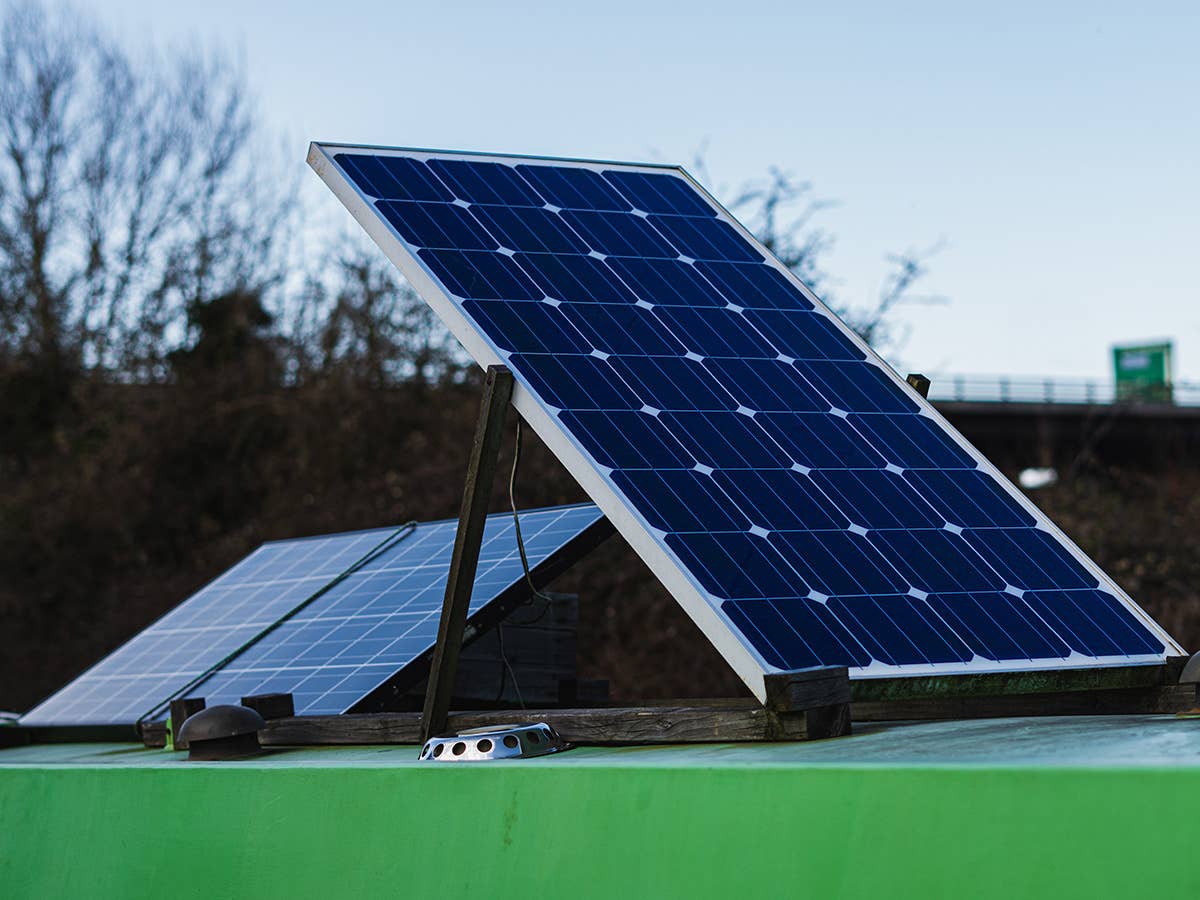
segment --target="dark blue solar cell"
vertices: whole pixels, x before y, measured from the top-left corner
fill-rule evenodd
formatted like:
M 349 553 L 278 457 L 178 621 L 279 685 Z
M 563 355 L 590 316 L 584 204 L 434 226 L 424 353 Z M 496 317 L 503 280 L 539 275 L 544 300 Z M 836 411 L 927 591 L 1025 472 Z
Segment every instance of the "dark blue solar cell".
M 875 468 L 883 465 L 884 461 L 850 426 L 845 419 L 821 413 L 759 413 L 753 420 L 789 454 L 794 463 L 810 468 Z
M 476 250 L 497 250 L 499 245 L 470 213 L 467 209 L 452 204 L 440 203 L 419 203 L 403 201 L 379 201 L 376 205 L 389 223 L 393 225 L 405 241 L 416 246 L 441 249 Z
M 1096 588 L 1099 583 L 1061 544 L 1044 531 L 1032 528 L 1002 530 L 982 529 L 965 531 L 964 536 L 977 551 L 1013 586 L 1026 590 L 1064 588 Z
M 571 411 L 560 415 L 564 423 L 601 465 L 611 468 L 689 468 L 694 464 L 688 453 L 672 437 L 658 417 L 638 411 L 630 412 L 599 412 Z
M 567 353 L 586 354 L 593 349 L 590 344 L 557 309 L 541 302 L 478 301 L 468 300 L 463 303 L 463 308 L 493 336 L 501 348 L 511 352 L 563 354 Z
M 636 209 L 649 213 L 707 216 L 715 216 L 715 211 L 701 199 L 693 188 L 677 176 L 664 174 L 651 174 L 614 170 L 603 172 L 603 177 L 619 191 Z
M 574 231 L 582 237 L 590 250 L 608 256 L 626 256 L 644 258 L 672 258 L 678 256 L 678 251 L 644 219 L 619 213 L 591 211 L 565 210 L 561 215 Z
M 718 469 L 737 468 L 789 468 L 793 462 L 787 453 L 758 426 L 757 420 L 735 412 L 711 412 L 663 412 L 659 419 L 677 440 L 694 458 L 697 463 Z
M 872 544 L 901 571 L 907 580 L 904 589 L 910 587 L 927 592 L 998 590 L 1004 587 L 1004 580 L 988 567 L 961 535 L 939 530 L 914 531 L 872 531 L 868 537 Z
M 797 361 L 794 365 L 833 407 L 844 411 L 915 412 L 918 408 L 910 399 L 902 395 L 888 377 L 876 366 L 843 362 Z
M 418 255 L 453 293 L 465 299 L 541 300 L 543 294 L 529 279 L 513 259 L 503 254 L 475 251 L 421 250 Z
M 669 306 L 659 306 L 653 313 L 670 332 L 678 338 L 685 350 L 702 356 L 741 357 L 773 359 L 777 354 L 760 333 L 741 315 L 725 308 Z
M 717 219 L 693 216 L 649 216 L 649 222 L 665 236 L 681 255 L 697 260 L 761 263 L 763 259 L 761 255 L 753 250 L 729 224 Z
M 928 417 L 921 415 L 852 414 L 848 421 L 887 461 L 902 468 L 976 468 L 976 462 Z
M 931 595 L 928 599 L 930 606 L 948 623 L 976 654 L 986 659 L 999 660 L 1040 659 L 1060 659 L 1070 655 L 1070 649 L 1028 605 L 1014 596 L 999 591 L 967 594 Z
M 926 602 L 906 595 L 832 597 L 826 606 L 856 635 L 872 658 L 891 665 L 906 665 L 966 662 L 972 658 L 973 652 L 946 623 L 930 609 Z
M 544 209 L 525 207 L 514 207 L 475 205 L 469 210 L 503 248 L 529 253 L 586 254 L 588 249 L 584 241 L 567 226 L 561 217 Z
M 635 303 L 638 299 L 605 262 L 590 256 L 567 255 L 529 254 L 517 253 L 514 259 L 547 296 L 564 302 Z
M 398 200 L 429 201 L 450 201 L 454 197 L 425 164 L 410 158 L 356 154 L 337 154 L 335 159 L 355 184 L 365 193 L 375 198 Z
M 943 520 L 902 477 L 891 472 L 875 469 L 831 469 L 811 472 L 811 479 L 851 522 L 867 529 L 911 528 L 936 528 L 942 526 Z
M 866 357 L 832 322 L 822 315 L 813 312 L 747 309 L 745 316 L 764 336 L 777 353 L 801 360 L 862 360 Z
M 826 408 L 820 397 L 809 383 L 791 365 L 771 359 L 710 358 L 703 363 L 736 399 L 737 403 L 755 412 L 790 412 L 821 411 Z
M 561 307 L 563 314 L 585 335 L 595 348 L 611 354 L 632 355 L 662 355 L 679 356 L 686 352 L 683 346 L 662 324 L 650 309 L 630 304 L 609 304 L 588 303 L 577 305 L 568 304 Z
M 1027 511 L 991 477 L 977 470 L 912 470 L 905 473 L 904 478 L 931 503 L 946 520 L 961 527 L 1029 527 L 1035 524 L 1033 516 Z
M 826 595 L 851 594 L 872 594 L 904 592 L 909 586 L 884 557 L 860 535 L 844 531 L 827 532 L 789 532 L 773 533 L 769 539 L 783 557 L 799 574 L 800 580 L 811 589 Z
M 518 206 L 542 206 L 547 202 L 510 166 L 496 163 L 456 160 L 434 159 L 429 162 L 430 167 L 444 184 L 452 190 L 456 198 L 472 203 Z
M 1145 655 L 1162 653 L 1164 649 L 1162 642 L 1151 639 L 1131 612 L 1114 597 L 1102 591 L 1048 591 L 1026 592 L 1022 599 L 1055 629 L 1057 633 L 1076 651 L 1086 655 Z
M 657 305 L 670 305 L 723 307 L 727 305 L 726 299 L 690 265 L 677 260 L 622 258 L 614 258 L 606 261 L 634 293 L 637 299 Z
M 863 666 L 870 662 L 870 655 L 830 610 L 820 602 L 796 599 L 730 601 L 722 604 L 722 610 L 740 625 L 769 664 L 782 668 L 804 668 L 814 666 Z
M 626 470 L 613 473 L 613 481 L 628 496 L 653 526 L 668 532 L 696 532 L 745 531 L 750 524 L 729 501 L 710 476 L 693 470 Z
M 791 597 L 799 590 L 804 593 L 806 589 L 780 555 L 766 540 L 749 533 L 716 533 L 668 534 L 665 541 L 709 593 L 722 598 L 766 597 L 770 596 Z
M 831 505 L 807 476 L 789 469 L 731 469 L 714 472 L 713 479 L 753 524 L 766 530 L 779 531 L 825 529 L 844 529 L 850 521 Z
M 1099 656 L 1128 655 L 1130 651 L 1123 649 L 1119 643 L 1104 631 L 1071 600 L 1071 592 L 1059 591 L 1048 591 L 1039 593 L 1029 592 L 1021 599 L 1040 616 L 1071 649 L 1083 654 Z
M 686 358 L 670 357 L 614 357 L 610 361 L 613 367 L 632 388 L 642 404 L 661 410 L 732 410 L 735 405 L 713 377 L 706 371 L 702 364 Z
M 515 366 L 520 366 L 534 390 L 550 404 L 560 409 L 591 410 L 629 410 L 637 407 L 627 387 L 608 362 L 592 356 L 523 354 L 514 354 L 509 361 Z
M 519 165 L 515 168 L 549 203 L 560 208 L 575 209 L 621 211 L 629 211 L 632 207 L 611 184 L 605 181 L 599 173 L 587 169 L 563 166 L 529 165 Z
M 726 601 L 721 608 L 733 625 L 757 651 L 768 665 L 781 669 L 808 668 L 821 665 L 821 661 L 812 650 L 792 628 L 788 627 L 766 600 L 744 600 L 740 601 Z
M 758 308 L 788 310 L 812 310 L 813 305 L 784 275 L 770 265 L 743 263 L 727 263 L 700 261 L 694 266 L 704 277 L 716 287 L 728 302 L 746 308 Z

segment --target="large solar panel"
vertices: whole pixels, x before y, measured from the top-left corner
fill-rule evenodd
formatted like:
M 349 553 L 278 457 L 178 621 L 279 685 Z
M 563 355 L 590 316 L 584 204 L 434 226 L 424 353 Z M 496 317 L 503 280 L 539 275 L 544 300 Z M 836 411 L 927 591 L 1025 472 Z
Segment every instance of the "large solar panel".
M 435 638 L 458 521 L 447 520 L 419 525 L 266 543 L 23 717 L 20 724 L 34 727 L 132 724 L 148 712 L 160 713 L 165 701 L 315 594 L 316 599 L 188 692 L 212 702 L 238 702 L 243 695 L 277 692 L 293 692 L 297 713 L 340 714 L 385 683 L 407 684 L 420 680 Z M 544 583 L 610 532 L 598 508 L 589 504 L 526 511 L 521 514 L 522 534 L 535 583 Z M 511 515 L 498 512 L 487 519 L 470 609 L 470 622 L 493 621 L 528 594 Z
M 1149 663 L 1183 652 L 1167 635 L 733 218 L 679 168 L 313 144 L 308 161 L 481 365 L 505 364 L 516 377 L 515 405 L 760 698 L 764 672 L 846 664 L 857 677 Z

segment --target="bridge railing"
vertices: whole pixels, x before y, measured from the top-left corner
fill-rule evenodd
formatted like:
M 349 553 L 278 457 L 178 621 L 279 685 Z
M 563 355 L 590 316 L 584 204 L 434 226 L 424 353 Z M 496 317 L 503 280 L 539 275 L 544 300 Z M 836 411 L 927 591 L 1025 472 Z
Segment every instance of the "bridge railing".
M 1124 386 L 1119 393 L 1114 382 L 1098 379 L 1059 377 L 1018 377 L 983 375 L 944 375 L 931 375 L 930 399 L 935 401 L 1094 405 L 1109 405 L 1117 402 L 1150 405 L 1200 406 L 1200 382 L 1176 382 L 1163 390 L 1131 392 Z

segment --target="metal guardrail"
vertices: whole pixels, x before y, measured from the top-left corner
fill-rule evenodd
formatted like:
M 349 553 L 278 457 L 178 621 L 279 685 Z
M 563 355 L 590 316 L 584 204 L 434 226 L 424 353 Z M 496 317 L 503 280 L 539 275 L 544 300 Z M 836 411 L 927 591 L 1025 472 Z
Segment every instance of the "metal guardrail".
M 1200 406 L 1200 382 L 1178 382 L 1152 392 L 1129 392 L 1124 386 L 1119 394 L 1114 382 L 1094 379 L 1059 377 L 1019 377 L 976 375 L 932 375 L 931 379 L 930 400 L 937 401 L 988 403 L 1091 405 L 1134 404 L 1142 406 Z

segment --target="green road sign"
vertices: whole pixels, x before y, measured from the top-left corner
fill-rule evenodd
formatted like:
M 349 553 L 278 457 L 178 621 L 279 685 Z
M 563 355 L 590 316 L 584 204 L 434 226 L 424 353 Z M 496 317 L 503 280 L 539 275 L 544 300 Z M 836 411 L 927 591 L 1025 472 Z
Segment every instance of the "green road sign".
M 1171 366 L 1172 345 L 1169 341 L 1155 344 L 1113 346 L 1113 360 L 1117 399 L 1147 402 L 1172 403 Z

